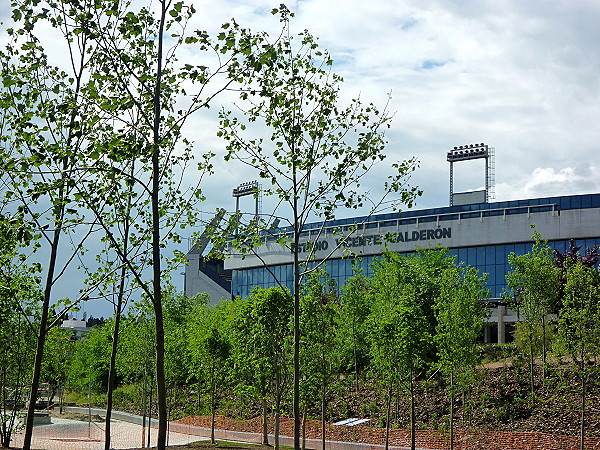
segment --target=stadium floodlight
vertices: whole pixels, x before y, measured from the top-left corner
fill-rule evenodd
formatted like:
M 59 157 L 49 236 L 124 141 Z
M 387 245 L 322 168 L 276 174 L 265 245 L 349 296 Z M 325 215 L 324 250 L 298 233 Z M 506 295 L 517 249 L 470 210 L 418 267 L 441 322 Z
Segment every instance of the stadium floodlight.
M 494 196 L 490 193 L 493 189 L 494 179 L 494 149 L 483 143 L 454 146 L 452 150 L 447 153 L 447 161 L 450 162 L 450 206 L 453 205 L 454 192 L 453 171 L 453 163 L 455 162 L 479 159 L 486 159 L 485 170 L 485 201 L 487 202 Z
M 239 201 L 240 197 L 242 197 L 251 195 L 255 196 L 255 213 L 254 220 L 258 221 L 260 215 L 261 205 L 261 185 L 256 181 L 245 182 L 234 188 L 232 196 L 236 199 L 236 215 L 239 216 L 240 214 Z M 237 226 L 235 232 L 237 236 Z
M 252 181 L 250 182 L 246 182 L 241 184 L 237 187 L 233 189 L 233 197 L 237 198 L 239 197 L 256 194 L 259 188 L 259 185 L 257 181 Z
M 454 149 L 447 153 L 447 161 L 454 162 L 474 159 L 483 158 L 487 158 L 489 152 L 489 148 L 486 144 L 483 143 L 479 144 L 469 144 L 464 146 L 454 147 Z

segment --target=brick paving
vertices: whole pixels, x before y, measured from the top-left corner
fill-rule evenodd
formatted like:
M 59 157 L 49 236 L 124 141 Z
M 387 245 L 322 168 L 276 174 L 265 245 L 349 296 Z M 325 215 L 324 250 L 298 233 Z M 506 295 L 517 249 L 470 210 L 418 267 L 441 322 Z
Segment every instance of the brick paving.
M 66 450 L 75 449 L 88 450 L 104 449 L 104 434 L 105 430 L 104 423 L 91 422 L 91 426 L 86 422 L 53 417 L 50 425 L 35 425 L 32 440 L 32 448 L 50 450 Z M 138 448 L 142 446 L 142 426 L 121 421 L 111 421 L 111 448 L 118 449 Z M 209 435 L 203 436 L 195 429 L 193 434 L 187 434 L 186 427 L 179 427 L 177 432 L 170 430 L 168 437 L 168 445 L 179 445 L 201 440 Z M 23 432 L 13 435 L 12 447 L 21 447 L 23 442 Z M 156 428 L 150 428 L 150 444 L 155 446 L 157 434 Z M 147 428 L 144 433 L 147 435 Z

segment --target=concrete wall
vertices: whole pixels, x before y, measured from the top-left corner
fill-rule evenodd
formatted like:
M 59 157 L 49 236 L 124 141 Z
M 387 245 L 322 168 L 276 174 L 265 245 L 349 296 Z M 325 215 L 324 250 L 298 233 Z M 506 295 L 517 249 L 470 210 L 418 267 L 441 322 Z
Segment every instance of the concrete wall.
M 224 298 L 228 299 L 231 298 L 231 294 L 205 274 L 199 270 L 199 254 L 188 254 L 187 257 L 188 263 L 185 268 L 184 289 L 186 295 L 191 296 L 201 293 L 207 293 L 210 297 L 210 304 L 218 303 Z
M 596 224 L 600 222 L 600 208 L 590 208 L 588 209 L 512 214 L 505 210 L 506 214 L 497 216 L 464 218 L 452 220 L 440 220 L 441 216 L 429 216 L 439 220 L 404 225 L 383 223 L 387 225 L 357 230 L 341 245 L 341 235 L 327 229 L 321 236 L 313 236 L 312 241 L 307 236 L 301 240 L 301 257 L 308 257 L 310 245 L 316 246 L 315 259 L 340 258 L 350 251 L 362 255 L 373 255 L 380 254 L 386 241 L 385 236 L 395 236 L 395 242 L 388 242 L 388 249 L 397 252 L 406 252 L 432 245 L 440 245 L 451 248 L 523 242 L 530 242 L 533 233 L 531 225 L 535 225 L 537 230 L 547 240 L 575 238 L 579 239 L 597 237 L 599 233 Z M 293 258 L 289 250 L 276 242 L 272 241 L 256 249 L 260 256 L 273 265 L 291 263 Z M 233 255 L 225 261 L 225 269 L 239 269 L 263 266 L 258 256 L 248 255 L 243 258 Z

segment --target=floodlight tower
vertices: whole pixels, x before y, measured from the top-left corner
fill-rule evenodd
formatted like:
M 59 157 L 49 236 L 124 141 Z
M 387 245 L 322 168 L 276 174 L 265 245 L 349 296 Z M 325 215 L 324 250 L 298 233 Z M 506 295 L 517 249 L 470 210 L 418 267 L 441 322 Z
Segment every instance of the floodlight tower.
M 469 197 L 472 203 L 481 202 L 488 203 L 494 196 L 494 148 L 482 143 L 478 144 L 472 144 L 455 147 L 447 153 L 447 161 L 450 162 L 450 187 L 449 185 L 450 199 L 449 204 L 451 206 L 455 204 L 453 164 L 455 162 L 477 159 L 485 159 L 485 187 L 484 191 L 479 191 L 471 192 Z M 467 198 L 467 193 L 457 193 L 456 196 Z M 472 201 L 477 198 L 479 200 Z
M 255 220 L 258 221 L 260 215 L 261 201 L 261 185 L 256 181 L 252 181 L 250 182 L 246 182 L 241 184 L 237 187 L 233 189 L 233 197 L 236 198 L 236 215 L 239 214 L 239 198 L 244 196 L 253 195 L 255 196 Z

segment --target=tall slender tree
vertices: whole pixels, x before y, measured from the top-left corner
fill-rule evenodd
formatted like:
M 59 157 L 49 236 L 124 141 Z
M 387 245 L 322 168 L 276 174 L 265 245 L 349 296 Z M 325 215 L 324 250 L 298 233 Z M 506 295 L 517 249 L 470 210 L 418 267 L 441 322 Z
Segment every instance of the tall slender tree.
M 215 444 L 215 424 L 216 412 L 223 389 L 231 375 L 233 347 L 231 328 L 232 324 L 229 316 L 230 304 L 228 302 L 213 308 L 204 306 L 194 310 L 195 317 L 191 322 L 192 328 L 190 332 L 189 347 L 188 351 L 193 361 L 192 371 L 198 380 L 198 390 L 201 384 L 205 384 L 209 393 L 209 397 L 211 420 L 211 443 Z
M 575 367 L 581 383 L 580 432 L 580 449 L 583 450 L 585 446 L 586 415 L 587 409 L 586 403 L 587 397 L 588 381 L 591 375 L 597 373 L 596 359 L 600 353 L 600 277 L 596 268 L 587 266 L 580 260 L 566 261 L 566 279 L 559 322 L 558 331 L 562 346 L 570 357 Z
M 325 450 L 326 442 L 326 425 L 327 403 L 329 384 L 336 366 L 337 353 L 336 348 L 340 315 L 340 304 L 335 283 L 328 275 L 326 271 L 321 270 L 311 273 L 303 289 L 300 322 L 302 337 L 303 380 L 304 384 L 311 384 L 309 391 L 320 391 L 321 431 L 322 449 Z
M 341 296 L 342 296 L 341 320 L 339 333 L 341 341 L 340 344 L 345 355 L 352 354 L 347 359 L 352 361 L 352 370 L 354 371 L 355 385 L 356 392 L 359 392 L 360 369 L 368 364 L 368 355 L 369 351 L 366 341 L 364 324 L 371 311 L 372 302 L 370 296 L 370 279 L 361 273 L 356 273 L 355 276 L 349 279 L 342 288 Z
M 282 401 L 290 386 L 291 336 L 292 305 L 289 301 L 289 293 L 277 287 L 267 289 L 255 288 L 243 307 L 238 325 L 238 352 L 236 356 L 249 371 L 247 379 L 255 388 L 263 404 L 263 443 L 268 444 L 267 427 L 268 400 L 272 401 L 272 409 L 275 413 L 274 440 L 275 448 L 279 448 L 279 430 Z
M 342 246 L 358 225 L 339 231 L 339 244 L 318 257 L 318 264 L 306 265 L 302 261 L 316 260 L 316 247 L 310 247 L 306 253 L 301 251 L 300 238 L 307 229 L 308 222 L 318 218 L 323 220 L 320 227 L 312 231 L 311 240 L 318 241 L 325 232 L 327 220 L 334 218 L 338 209 L 352 209 L 364 207 L 371 195 L 361 188 L 364 178 L 375 165 L 385 159 L 385 145 L 384 130 L 389 126 L 390 116 L 387 111 L 354 99 L 347 108 L 339 105 L 341 77 L 331 72 L 332 58 L 319 48 L 315 38 L 306 31 L 294 37 L 290 31 L 289 22 L 293 14 L 283 5 L 273 14 L 280 14 L 284 30 L 274 41 L 265 36 L 262 45 L 266 50 L 258 61 L 254 55 L 248 56 L 261 70 L 235 75 L 240 89 L 239 114 L 225 109 L 221 113 L 219 136 L 227 142 L 227 160 L 236 160 L 252 168 L 265 185 L 259 195 L 274 198 L 275 208 L 266 215 L 245 220 L 244 216 L 234 215 L 222 238 L 230 244 L 228 254 L 253 254 L 260 258 L 260 248 L 270 220 L 276 217 L 289 225 L 286 232 L 275 237 L 291 252 L 293 270 L 290 301 L 294 312 L 294 384 L 293 389 L 294 449 L 300 449 L 300 347 L 301 343 L 300 312 L 301 284 L 308 273 L 317 269 Z M 389 164 L 392 173 L 384 184 L 381 197 L 374 200 L 367 214 L 377 211 L 393 192 L 395 202 L 410 205 L 419 191 L 407 184 L 409 174 L 417 167 L 414 159 Z M 250 131 L 253 126 L 267 127 L 271 135 L 265 140 Z
M 12 4 L 13 27 L 7 29 L 8 43 L 0 52 L 0 66 L 3 88 L 0 92 L 1 138 L 4 144 L 0 150 L 2 192 L 28 220 L 31 230 L 41 236 L 37 244 L 47 259 L 44 265 L 44 284 L 36 346 L 36 355 L 33 365 L 29 406 L 27 412 L 23 447 L 29 450 L 33 431 L 33 417 L 42 365 L 46 335 L 70 306 L 87 297 L 90 292 L 83 287 L 77 297 L 65 301 L 55 298 L 55 288 L 77 261 L 77 256 L 85 250 L 85 244 L 94 230 L 93 220 L 87 222 L 75 201 L 75 187 L 88 173 L 81 165 L 80 157 L 88 143 L 88 137 L 99 121 L 90 103 L 85 100 L 85 85 L 90 78 L 89 63 L 95 52 L 89 35 L 78 33 L 65 18 L 64 10 L 53 6 L 45 8 L 36 1 L 14 0 Z M 65 50 L 68 57 L 59 64 L 50 60 L 40 36 L 39 21 L 49 21 L 64 38 Z M 59 317 L 53 317 L 51 307 L 54 302 Z
M 448 389 L 450 397 L 450 447 L 454 450 L 454 406 L 456 394 L 467 390 L 473 381 L 475 366 L 480 362 L 480 349 L 477 343 L 483 329 L 486 312 L 484 301 L 489 295 L 484 278 L 480 278 L 476 269 L 468 267 L 449 266 L 442 273 L 440 279 L 441 286 L 440 293 L 436 300 L 435 311 L 437 324 L 434 338 L 438 360 L 438 366 L 448 382 Z
M 59 27 L 68 20 L 70 29 L 75 36 L 82 36 L 94 45 L 86 70 L 93 76 L 85 85 L 85 99 L 92 107 L 95 117 L 103 117 L 103 123 L 95 123 L 88 136 L 89 142 L 82 157 L 92 176 L 77 183 L 78 204 L 91 211 L 121 263 L 153 306 L 155 330 L 157 400 L 159 421 L 157 446 L 161 449 L 165 447 L 168 415 L 166 400 L 164 318 L 162 300 L 165 274 L 182 262 L 181 253 L 170 258 L 164 249 L 167 243 L 179 241 L 178 229 L 197 222 L 193 206 L 202 196 L 199 185 L 204 175 L 211 173 L 210 151 L 199 157 L 194 178 L 199 182 L 186 188 L 182 180 L 193 159 L 193 144 L 183 137 L 184 125 L 195 112 L 207 106 L 213 97 L 227 88 L 234 80 L 238 71 L 255 70 L 253 62 L 244 62 L 236 56 L 241 52 L 249 53 L 253 36 L 233 23 L 223 25 L 223 31 L 213 43 L 206 32 L 197 30 L 190 33 L 187 28 L 195 7 L 174 0 L 159 0 L 156 5 L 140 6 L 136 3 L 107 0 L 75 2 L 63 0 L 49 4 L 50 24 Z M 193 48 L 210 56 L 211 67 L 177 62 L 181 47 Z M 127 233 L 119 229 L 128 217 L 132 217 Z M 220 85 L 209 83 L 220 77 L 224 80 Z M 125 198 L 134 198 L 128 205 Z
M 32 236 L 27 227 L 23 227 L 22 218 L 4 215 L 4 208 L 0 208 L 0 446 L 9 448 L 14 431 L 19 429 L 18 415 L 21 403 L 25 403 L 25 388 L 31 375 L 31 369 L 34 358 L 35 341 L 38 330 L 36 320 L 39 315 L 38 303 L 41 295 L 38 270 L 35 266 L 29 268 L 26 264 L 26 259 L 22 249 L 30 244 Z
M 551 249 L 538 232 L 534 232 L 533 238 L 535 242 L 531 251 L 523 255 L 510 254 L 508 258 L 511 269 L 506 278 L 507 284 L 513 295 L 514 301 L 523 320 L 517 324 L 517 329 L 522 329 L 527 337 L 530 374 L 529 373 L 531 394 L 535 393 L 534 372 L 534 357 L 539 354 L 539 346 L 535 344 L 541 329 L 541 344 L 542 366 L 545 374 L 547 354 L 548 317 L 557 303 L 559 298 L 560 289 L 559 280 L 559 270 L 555 267 Z

